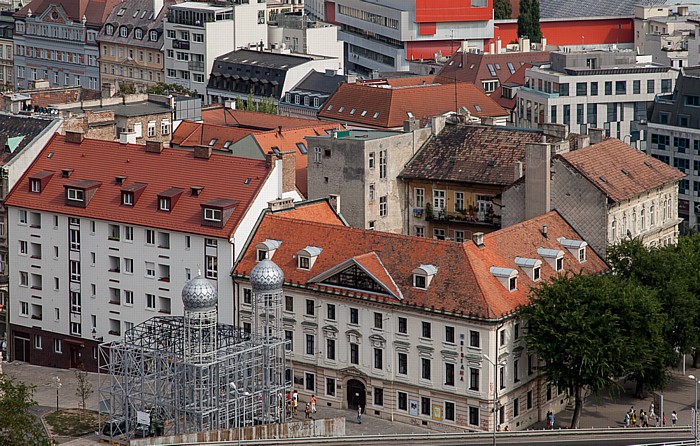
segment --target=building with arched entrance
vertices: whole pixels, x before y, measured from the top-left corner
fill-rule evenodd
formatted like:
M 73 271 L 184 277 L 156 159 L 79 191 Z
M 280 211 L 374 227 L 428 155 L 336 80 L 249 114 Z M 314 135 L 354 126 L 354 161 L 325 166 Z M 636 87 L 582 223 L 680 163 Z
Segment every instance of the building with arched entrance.
M 359 404 L 367 415 L 443 429 L 449 428 L 488 431 L 494 428 L 494 412 L 501 428 L 523 429 L 542 419 L 548 411 L 558 412 L 567 402 L 562 390 L 543 382 L 536 372 L 537 358 L 528 352 L 524 338 L 524 322 L 517 317 L 517 307 L 528 304 L 528 291 L 535 283 L 563 272 L 598 273 L 608 270 L 604 262 L 555 211 L 489 234 L 475 234 L 474 239 L 463 243 L 350 228 L 326 201 L 307 202 L 285 211 L 267 211 L 259 220 L 233 270 L 237 324 L 250 330 L 256 314 L 250 282 L 251 270 L 267 258 L 284 270 L 282 328 L 289 347 L 286 375 L 303 402 L 316 395 L 319 418 L 326 406 L 355 410 Z

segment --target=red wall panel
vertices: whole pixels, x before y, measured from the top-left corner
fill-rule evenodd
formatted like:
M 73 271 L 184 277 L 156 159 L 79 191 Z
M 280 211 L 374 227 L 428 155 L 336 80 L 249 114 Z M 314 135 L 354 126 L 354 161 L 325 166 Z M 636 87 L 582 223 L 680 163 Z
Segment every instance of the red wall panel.
M 325 7 L 326 22 L 334 24 L 339 24 L 336 22 L 335 13 L 335 2 L 326 1 L 324 5 Z
M 460 0 L 416 0 L 416 22 L 420 23 L 427 22 L 450 22 L 491 20 L 493 17 L 493 0 L 487 0 L 487 6 L 482 8 L 472 8 L 470 1 Z
M 622 18 L 618 19 L 586 20 L 566 20 L 541 22 L 542 35 L 547 38 L 548 44 L 557 45 L 605 44 L 620 43 L 630 43 L 634 42 L 633 19 L 629 18 Z M 494 32 L 494 40 L 500 36 L 503 48 L 508 43 L 517 42 L 517 23 L 497 23 Z M 488 51 L 488 42 L 484 48 Z
M 436 52 L 441 51 L 443 56 L 451 56 L 454 51 L 458 50 L 460 46 L 458 41 L 442 40 L 433 40 L 431 41 L 414 41 L 406 42 L 406 56 L 408 60 L 433 59 Z
M 436 23 L 434 22 L 432 23 L 420 23 L 419 26 L 419 35 L 435 35 L 436 31 Z

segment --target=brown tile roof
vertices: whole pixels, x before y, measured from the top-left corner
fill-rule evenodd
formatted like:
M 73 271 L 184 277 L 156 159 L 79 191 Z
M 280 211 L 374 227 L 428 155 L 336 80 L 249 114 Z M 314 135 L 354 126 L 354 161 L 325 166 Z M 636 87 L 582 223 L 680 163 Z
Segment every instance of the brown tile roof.
M 171 143 L 174 146 L 191 148 L 200 145 L 208 145 L 215 137 L 217 140 L 211 148 L 225 151 L 224 146 L 227 142 L 234 143 L 257 131 L 256 130 L 246 129 L 242 129 L 228 126 L 197 122 L 187 121 L 183 121 L 173 133 Z
M 332 225 L 347 226 L 342 219 L 333 209 L 329 204 L 327 199 L 313 200 L 294 203 L 296 208 L 289 210 L 276 211 L 282 213 L 285 218 L 294 219 L 305 221 L 310 221 Z
M 276 129 L 280 126 L 284 129 L 310 127 L 314 127 L 326 122 L 313 119 L 290 117 L 249 111 L 228 109 L 221 106 L 202 110 L 202 120 L 207 123 L 212 124 L 240 127 L 263 131 Z
M 234 277 L 247 277 L 256 263 L 255 244 L 268 239 L 283 241 L 271 259 L 284 270 L 286 284 L 358 299 L 365 299 L 426 310 L 487 319 L 500 318 L 517 310 L 520 306 L 528 304 L 528 290 L 535 284 L 521 271 L 518 277 L 518 290 L 510 292 L 489 272 L 492 266 L 517 269 L 515 257 L 540 258 L 537 253 L 538 247 L 564 251 L 564 270 L 573 272 L 598 273 L 608 270 L 605 264 L 592 250 L 588 251 L 587 261 L 581 263 L 557 241 L 558 236 L 576 240 L 580 238 L 558 213 L 552 212 L 485 236 L 485 244 L 481 249 L 471 242 L 458 243 L 306 221 L 287 217 L 283 211 L 275 214 L 266 214 L 252 236 L 247 248 L 234 268 Z M 311 281 L 349 261 L 357 262 L 381 284 L 397 292 L 387 293 L 340 288 L 322 280 Z M 315 246 L 323 249 L 310 271 L 297 269 L 295 253 L 308 246 Z M 434 265 L 438 270 L 426 291 L 413 287 L 413 270 L 422 265 Z M 558 274 L 543 260 L 540 277 L 545 280 Z M 541 227 L 548 224 L 548 239 L 542 235 Z
M 533 65 L 529 63 L 525 63 L 515 70 L 517 71 L 507 79 L 502 85 L 507 85 L 516 88 L 525 84 L 525 74 L 527 69 L 532 67 Z M 514 94 L 512 98 L 502 97 L 502 89 L 500 86 L 491 94 L 491 98 L 503 107 L 509 110 L 513 110 L 517 102 L 517 94 Z
M 123 0 L 74 0 L 59 2 L 51 0 L 33 0 L 14 14 L 14 18 L 26 18 L 30 8 L 33 16 L 38 16 L 45 12 L 51 5 L 56 4 L 63 8 L 67 16 L 75 22 L 80 22 L 85 15 L 86 19 L 86 25 L 94 27 L 101 27 L 105 22 L 111 11 L 120 4 Z
M 456 108 L 466 107 L 472 115 L 481 118 L 507 116 L 508 112 L 472 84 L 461 82 L 456 83 L 436 76 L 361 82 L 351 84 L 343 83 L 326 102 L 323 109 L 319 112 L 319 117 L 376 128 L 391 128 L 402 127 L 405 120 L 409 119 L 409 113 L 418 120 L 429 119 L 434 116 L 456 111 Z
M 275 147 L 281 152 L 286 152 L 293 151 L 295 155 L 296 171 L 296 186 L 299 191 L 304 197 L 308 196 L 308 177 L 307 173 L 308 159 L 308 147 L 305 138 L 308 136 L 318 136 L 326 134 L 325 130 L 337 129 L 338 123 L 328 123 L 324 121 L 315 121 L 318 126 L 290 129 L 276 130 L 254 133 L 253 136 L 263 153 L 269 153 Z M 301 143 L 307 152 L 303 153 L 299 146 Z
M 429 141 L 407 165 L 402 174 L 403 178 L 423 179 L 506 186 L 514 182 L 514 164 L 518 161 L 525 161 L 525 146 L 529 143 L 541 142 L 543 133 L 539 130 L 518 129 L 496 126 L 468 125 L 460 124 L 458 125 L 447 125 L 441 133 Z
M 545 62 L 549 61 L 549 52 L 544 51 L 530 52 L 507 52 L 496 54 L 473 53 L 458 51 L 448 63 L 444 66 L 439 75 L 452 79 L 456 79 L 460 81 L 474 83 L 477 87 L 483 91 L 482 81 L 498 79 L 500 83 L 504 83 L 520 66 L 526 63 L 541 62 Z M 490 64 L 497 76 L 492 75 L 489 69 Z M 514 70 L 512 73 L 507 63 L 512 64 Z
M 613 202 L 619 202 L 636 196 L 657 187 L 678 181 L 684 177 L 684 173 L 634 148 L 615 138 L 609 138 L 600 143 L 560 155 L 561 159 L 575 169 L 605 194 L 607 198 Z
M 226 238 L 231 236 L 271 172 L 265 161 L 214 154 L 208 159 L 196 159 L 190 151 L 166 148 L 160 153 L 147 153 L 144 145 L 129 144 L 85 138 L 80 144 L 67 142 L 65 136 L 55 135 L 49 142 L 8 195 L 5 203 L 12 206 L 165 229 Z M 233 200 L 238 203 L 223 228 L 202 225 L 201 205 L 217 199 Z M 101 184 L 85 208 L 66 206 L 64 185 L 78 180 L 97 181 Z M 158 194 L 177 186 L 185 191 L 169 213 L 158 210 Z M 122 206 L 121 189 L 135 183 L 142 183 L 147 185 L 133 206 Z M 44 171 L 57 172 L 40 193 L 30 193 L 29 176 Z M 197 197 L 189 192 L 192 186 L 204 187 Z M 73 169 L 70 178 L 62 178 L 62 169 Z M 119 176 L 127 177 L 122 186 L 114 179 Z

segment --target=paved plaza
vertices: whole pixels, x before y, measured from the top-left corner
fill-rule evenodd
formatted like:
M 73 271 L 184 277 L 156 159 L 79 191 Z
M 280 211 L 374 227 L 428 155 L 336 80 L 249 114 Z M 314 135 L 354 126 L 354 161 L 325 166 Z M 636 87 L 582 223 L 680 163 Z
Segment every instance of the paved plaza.
M 35 386 L 35 398 L 38 403 L 37 414 L 44 414 L 56 409 L 56 391 L 53 385 L 54 377 L 59 377 L 62 385 L 58 393 L 58 403 L 60 408 L 79 408 L 80 400 L 76 393 L 77 381 L 74 370 L 56 369 L 31 365 L 15 361 L 11 363 L 2 363 L 2 370 L 13 378 Z M 581 428 L 610 427 L 624 427 L 624 415 L 630 406 L 648 411 L 652 400 L 650 396 L 642 401 L 633 397 L 633 383 L 627 383 L 617 395 L 611 396 L 606 393 L 588 398 L 584 406 L 581 424 Z M 356 412 L 351 410 L 325 407 L 319 406 L 317 417 L 346 417 L 346 435 L 404 434 L 428 432 L 427 428 L 401 423 L 395 423 L 365 414 L 361 425 L 356 422 Z M 664 392 L 664 410 L 669 426 L 672 410 L 677 411 L 679 418 L 679 426 L 689 424 L 694 403 L 695 388 L 693 381 L 684 376 L 681 370 L 674 370 L 672 381 Z M 87 409 L 98 410 L 98 374 L 90 373 L 88 378 L 95 392 L 87 399 Z M 98 444 L 94 435 L 78 439 L 64 438 L 57 439 L 63 444 L 74 446 L 85 446 Z M 557 428 L 567 428 L 571 420 L 572 410 L 558 413 L 555 420 Z M 686 374 L 697 374 L 697 370 L 691 368 L 688 362 Z M 541 430 L 547 424 L 543 421 L 533 427 Z M 297 418 L 301 419 L 305 416 L 301 412 Z

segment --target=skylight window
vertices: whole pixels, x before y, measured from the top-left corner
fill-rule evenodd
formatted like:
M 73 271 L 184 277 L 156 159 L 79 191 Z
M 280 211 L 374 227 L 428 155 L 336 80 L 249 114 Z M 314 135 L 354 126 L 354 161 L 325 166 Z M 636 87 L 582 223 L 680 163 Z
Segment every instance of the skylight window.
M 350 115 L 354 115 L 356 111 L 356 108 L 352 108 L 350 112 Z
M 218 138 L 212 138 L 209 143 L 209 146 L 213 146 L 218 140 Z
M 380 114 L 379 112 L 375 112 L 373 116 L 373 119 L 377 119 L 378 118 Z
M 408 113 L 407 111 L 407 114 L 408 118 L 413 119 L 414 117 L 413 113 L 409 111 Z
M 516 70 L 511 62 L 507 62 L 507 66 L 512 75 L 514 73 L 515 73 Z
M 246 178 L 244 182 L 244 185 L 249 185 L 251 182 L 251 178 Z
M 301 142 L 296 144 L 299 150 L 302 154 L 307 154 L 308 152 L 307 148 L 305 144 L 306 143 Z
M 480 106 L 475 104 L 474 106 L 476 111 L 479 112 L 483 111 L 482 110 Z
M 487 64 L 487 67 L 492 77 L 496 77 L 496 73 L 492 64 Z
M 363 110 L 360 116 L 363 117 L 367 114 L 367 110 Z
M 342 113 L 344 111 L 345 107 L 343 106 L 342 106 L 338 109 L 338 113 Z
M 119 16 L 123 16 L 126 11 L 126 8 L 121 8 L 118 13 L 117 15 Z
M 331 111 L 333 108 L 333 104 L 329 104 L 327 108 L 327 111 Z
M 228 140 L 230 141 L 226 141 L 223 147 L 225 149 L 229 149 L 230 145 L 231 147 L 232 141 Z
M 500 64 L 495 64 L 496 71 L 497 70 L 501 70 L 501 68 Z

